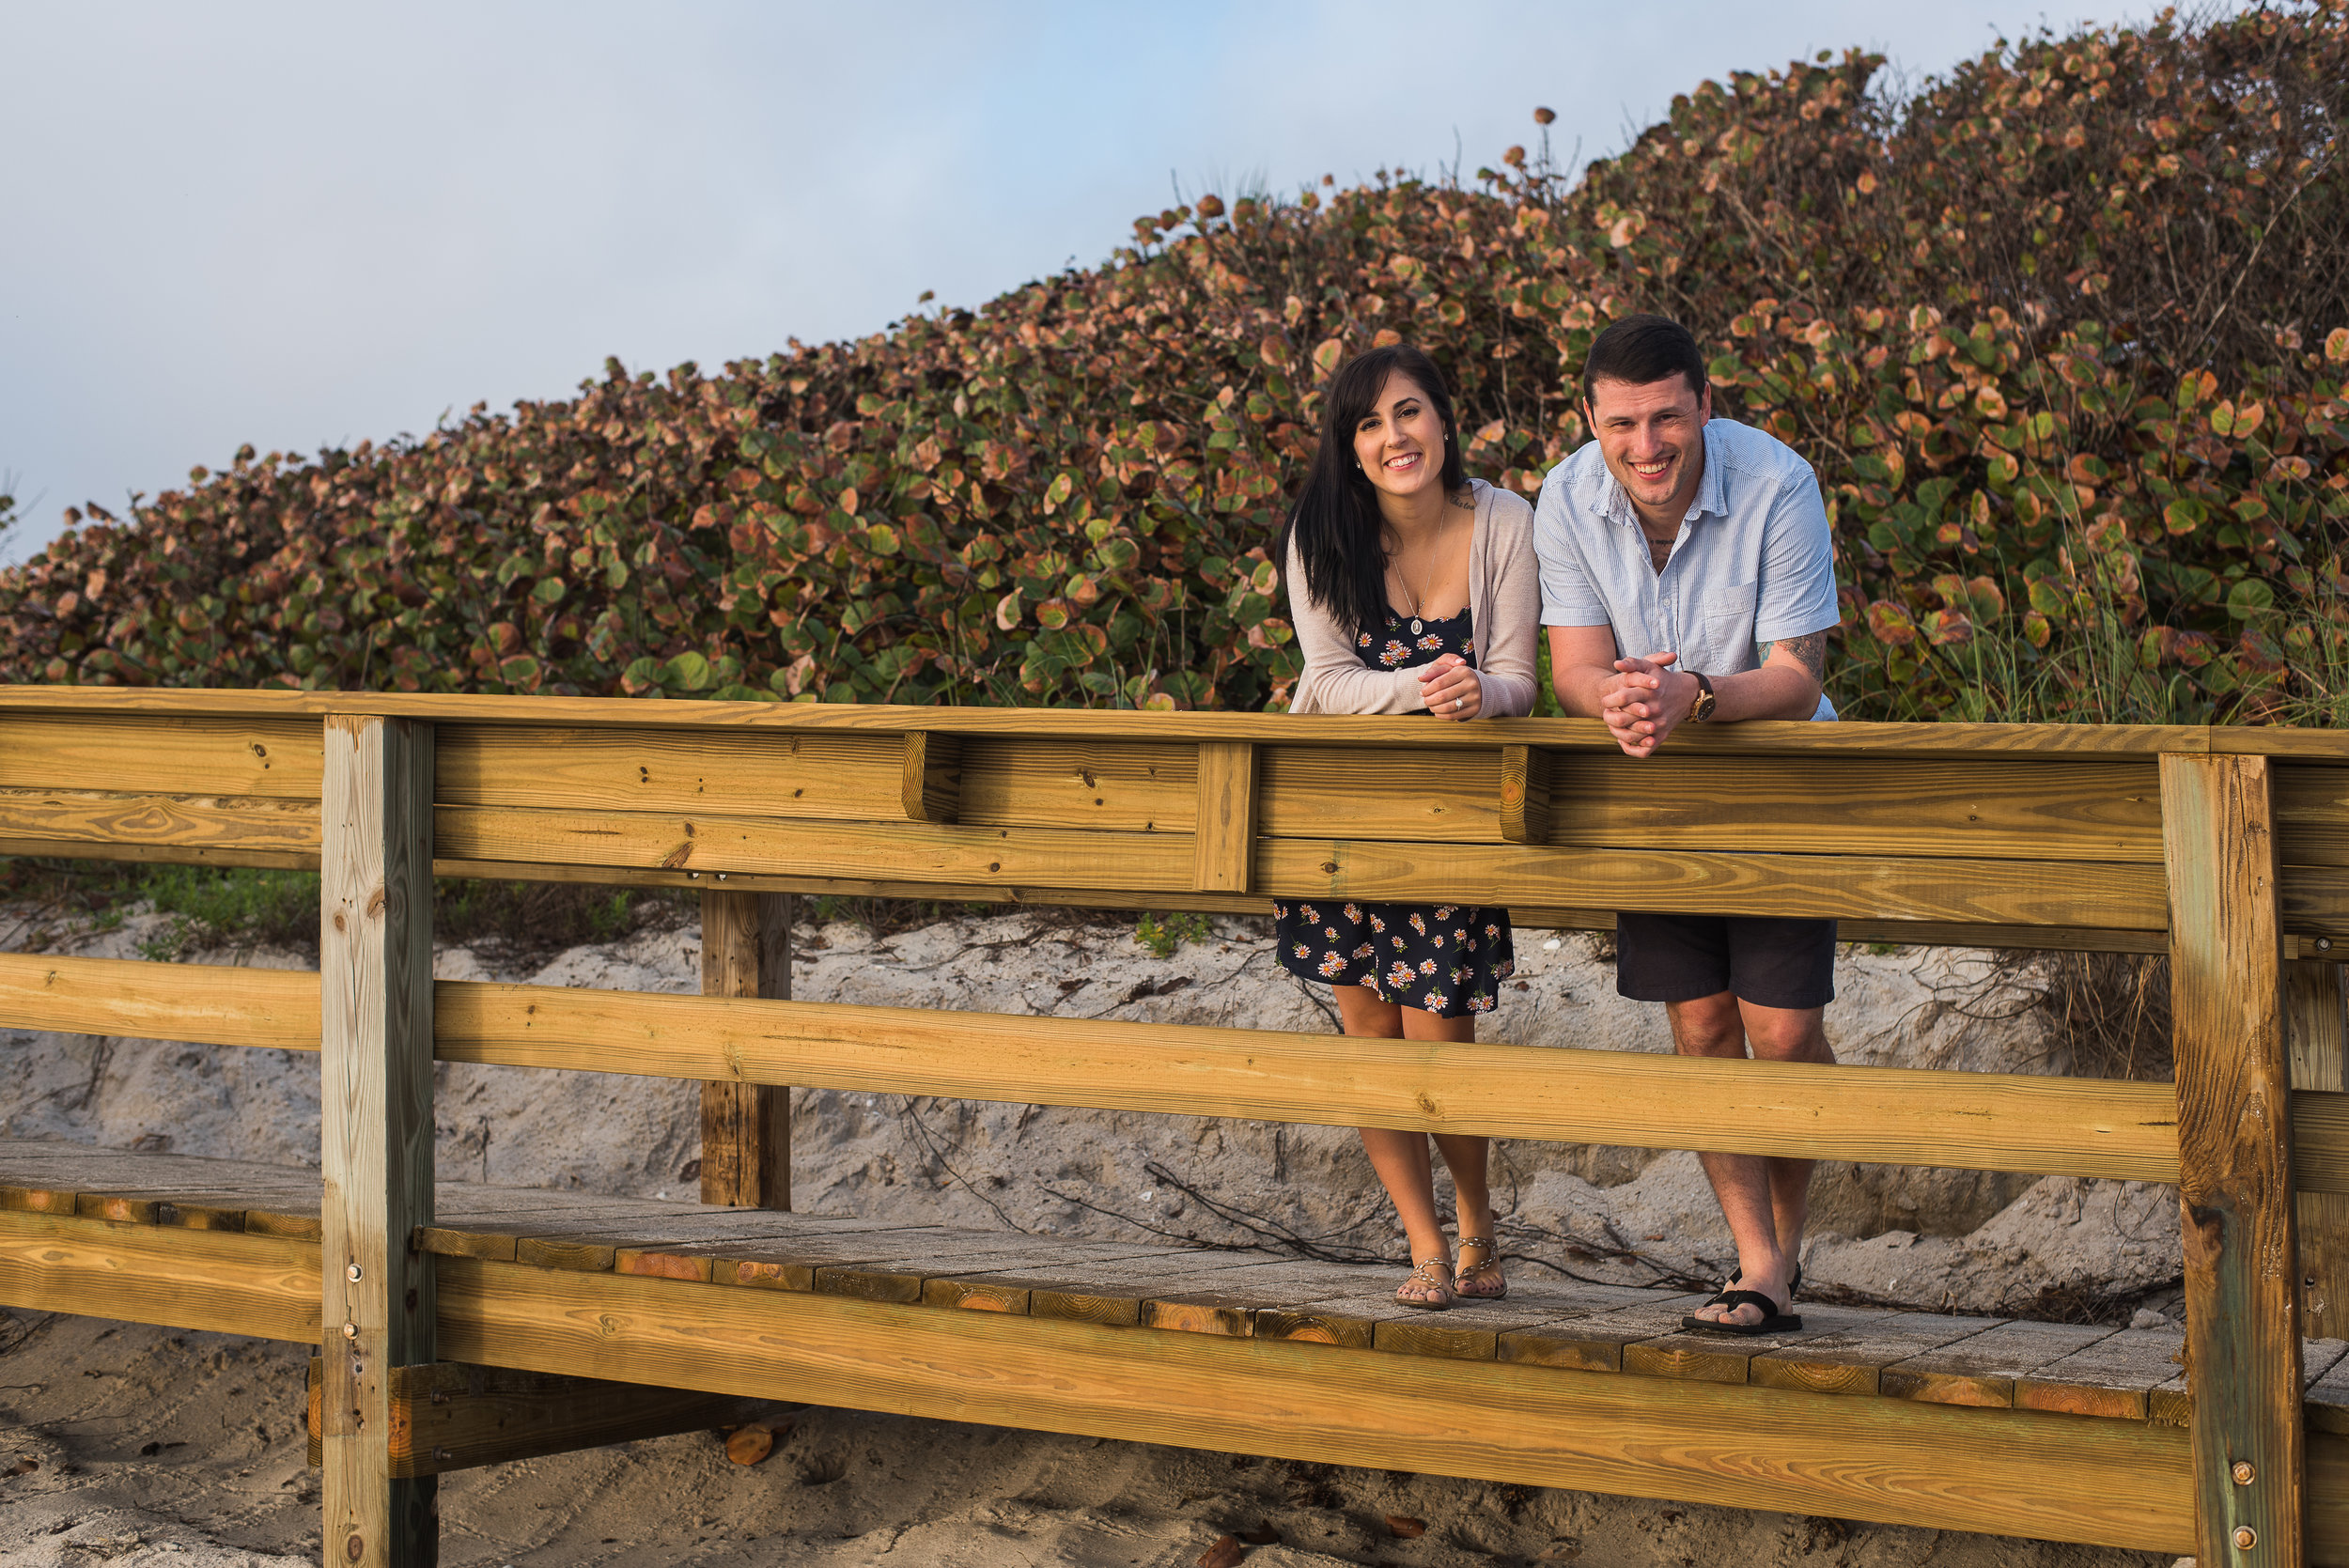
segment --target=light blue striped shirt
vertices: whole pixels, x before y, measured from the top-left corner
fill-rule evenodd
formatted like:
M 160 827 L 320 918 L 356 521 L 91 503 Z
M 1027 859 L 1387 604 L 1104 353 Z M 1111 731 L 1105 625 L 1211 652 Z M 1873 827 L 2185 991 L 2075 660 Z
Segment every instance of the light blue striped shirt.
M 1663 572 L 1656 572 L 1639 515 L 1591 440 L 1548 474 L 1537 503 L 1534 534 L 1541 573 L 1544 625 L 1612 627 L 1619 657 L 1677 651 L 1677 668 L 1721 675 L 1753 669 L 1761 663 L 1760 644 L 1832 629 L 1841 622 L 1830 531 L 1815 473 L 1794 450 L 1759 428 L 1716 416 L 1703 427 L 1704 468 Z M 1823 694 L 1814 719 L 1833 720 L 1836 711 Z

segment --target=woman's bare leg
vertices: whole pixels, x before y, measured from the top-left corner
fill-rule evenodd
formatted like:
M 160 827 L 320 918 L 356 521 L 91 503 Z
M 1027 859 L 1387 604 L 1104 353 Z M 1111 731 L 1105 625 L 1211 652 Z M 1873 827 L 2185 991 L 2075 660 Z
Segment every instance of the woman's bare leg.
M 1394 1205 L 1408 1239 L 1415 1267 L 1433 1260 L 1450 1264 L 1451 1252 L 1435 1203 L 1428 1139 L 1424 1133 L 1364 1126 L 1358 1130 L 1367 1156 Z M 1382 1001 L 1363 986 L 1342 985 L 1334 987 L 1345 1032 L 1351 1036 L 1381 1038 L 1429 1038 L 1409 1032 L 1412 1018 L 1442 1023 L 1424 1013 Z M 1436 1300 L 1437 1291 L 1408 1282 L 1403 1291 L 1412 1299 Z
M 1455 1182 L 1457 1234 L 1464 1237 L 1489 1237 L 1493 1234 L 1487 1172 L 1490 1140 L 1482 1136 L 1439 1134 L 1433 1139 Z M 1445 1017 L 1418 1009 L 1400 1008 L 1404 1038 L 1470 1043 L 1476 1038 L 1474 1016 Z M 1479 1252 L 1466 1265 L 1470 1273 L 1499 1281 L 1498 1252 Z

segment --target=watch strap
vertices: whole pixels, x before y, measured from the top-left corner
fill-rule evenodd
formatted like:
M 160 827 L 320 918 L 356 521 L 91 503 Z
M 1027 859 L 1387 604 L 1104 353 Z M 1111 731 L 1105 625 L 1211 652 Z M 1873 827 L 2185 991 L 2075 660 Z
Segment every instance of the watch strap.
M 1690 719 L 1697 722 L 1709 720 L 1717 705 L 1717 697 L 1712 684 L 1707 675 L 1700 672 L 1689 671 L 1700 687 L 1700 693 L 1691 709 Z

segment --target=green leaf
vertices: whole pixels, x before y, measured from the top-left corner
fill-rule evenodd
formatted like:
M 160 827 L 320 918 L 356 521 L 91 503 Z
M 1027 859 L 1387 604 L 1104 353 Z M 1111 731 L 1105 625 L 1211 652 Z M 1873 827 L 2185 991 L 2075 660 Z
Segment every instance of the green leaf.
M 696 693 L 710 686 L 714 678 L 714 673 L 708 659 L 698 652 L 688 651 L 677 655 L 661 668 L 662 685 Z
M 2248 620 L 2273 609 L 2275 601 L 2274 590 L 2265 581 L 2256 578 L 2246 578 L 2235 585 L 2228 595 L 2226 603 L 2230 615 L 2238 620 Z

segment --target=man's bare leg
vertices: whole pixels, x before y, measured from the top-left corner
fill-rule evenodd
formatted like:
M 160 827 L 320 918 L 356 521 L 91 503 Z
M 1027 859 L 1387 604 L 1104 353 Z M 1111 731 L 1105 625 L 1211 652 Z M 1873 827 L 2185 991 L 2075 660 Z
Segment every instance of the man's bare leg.
M 1699 1156 L 1739 1250 L 1739 1288 L 1759 1291 L 1781 1304 L 1790 1300 L 1789 1282 L 1799 1253 L 1813 1160 L 1703 1152 Z M 1823 1009 L 1779 1009 L 1744 1002 L 1728 991 L 1666 1007 L 1680 1054 L 1743 1059 L 1750 1044 L 1755 1059 L 1833 1063 L 1823 1028 Z M 1702 1308 L 1696 1315 L 1709 1320 L 1750 1325 L 1764 1320 L 1757 1309 Z

